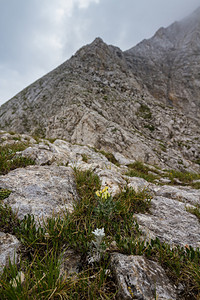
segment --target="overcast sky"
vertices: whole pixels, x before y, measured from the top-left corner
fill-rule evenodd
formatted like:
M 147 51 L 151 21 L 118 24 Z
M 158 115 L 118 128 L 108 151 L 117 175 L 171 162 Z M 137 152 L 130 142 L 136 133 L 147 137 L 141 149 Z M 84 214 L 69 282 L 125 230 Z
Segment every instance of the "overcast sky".
M 200 4 L 199 0 L 0 0 L 0 105 L 12 97 L 21 90 L 34 81 L 53 69 L 66 60 L 81 47 L 86 44 L 90 43 L 97 37 L 101 37 L 105 42 L 119 47 L 123 50 L 129 49 L 145 38 L 150 38 L 161 26 L 166 27 L 175 21 L 183 18 L 194 11 Z

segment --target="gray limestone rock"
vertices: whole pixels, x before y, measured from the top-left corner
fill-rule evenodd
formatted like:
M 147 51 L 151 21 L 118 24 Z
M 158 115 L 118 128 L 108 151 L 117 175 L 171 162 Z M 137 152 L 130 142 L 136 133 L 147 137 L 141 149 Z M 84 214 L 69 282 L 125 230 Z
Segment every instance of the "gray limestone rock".
M 131 164 L 135 162 L 136 161 L 128 159 L 125 157 L 120 153 L 117 152 L 115 153 L 114 154 L 115 159 L 119 162 L 120 165 L 126 165 L 124 166 Z
M 0 232 L 0 271 L 1 273 L 4 267 L 9 265 L 9 261 L 10 259 L 11 263 L 17 263 L 18 257 L 17 251 L 18 251 L 20 247 L 20 243 L 18 239 L 14 236 L 10 234 L 6 233 Z
M 199 29 L 198 17 L 191 27 L 183 25 L 181 22 L 164 29 L 159 30 L 152 39 L 144 41 L 130 50 L 123 52 L 117 47 L 107 45 L 99 38 L 89 45 L 84 46 L 69 60 L 31 85 L 0 107 L 0 129 L 22 133 L 29 133 L 36 136 L 52 138 L 61 138 L 73 143 L 87 145 L 116 154 L 120 163 L 124 164 L 137 160 L 164 168 L 171 168 L 198 172 L 200 168 L 198 164 L 200 149 L 199 108 L 199 53 L 199 39 L 196 33 Z M 54 156 L 48 157 L 47 153 L 43 153 L 43 158 L 37 151 L 32 154 L 40 164 L 53 161 Z
M 79 271 L 79 266 L 81 259 L 81 255 L 77 253 L 72 249 L 66 249 L 62 254 L 60 260 L 60 276 L 66 277 L 75 273 L 78 273 Z
M 102 185 L 102 188 L 106 186 L 110 187 L 109 188 L 110 193 L 111 192 L 113 196 L 118 193 L 126 186 L 126 182 L 123 178 L 121 174 L 115 170 L 111 170 L 107 169 L 103 170 L 101 169 L 97 169 L 95 172 L 99 177 L 101 181 Z
M 111 256 L 111 267 L 113 271 L 117 281 L 119 288 L 118 299 L 124 300 L 135 299 L 150 300 L 154 299 L 171 300 L 176 299 L 176 287 L 171 284 L 162 267 L 157 264 L 156 262 L 148 260 L 141 256 L 134 256 L 132 255 L 128 256 L 118 253 L 113 253 Z
M 9 197 L 4 200 L 13 210 L 18 211 L 18 216 L 21 220 L 26 214 L 32 214 L 41 221 L 46 218 L 50 217 L 54 214 L 62 213 L 62 210 L 68 209 L 66 210 L 72 211 L 74 201 L 78 199 L 73 171 L 70 167 L 46 166 L 29 166 L 29 167 L 17 169 L 3 176 L 0 176 L 0 187 L 8 189 L 12 191 Z
M 199 79 L 199 67 L 200 55 L 199 57 L 200 42 L 198 34 L 200 27 L 200 15 L 199 10 L 197 12 L 179 22 L 175 22 L 167 28 L 160 28 L 151 39 L 145 40 L 124 53 L 130 67 L 135 75 L 141 78 L 143 83 L 144 81 L 150 92 L 155 98 L 163 101 L 163 103 L 181 108 L 183 112 L 187 113 L 188 115 L 196 118 L 197 122 L 200 120 L 199 115 L 199 94 L 200 90 Z M 169 125 L 173 125 L 171 122 Z
M 149 182 L 142 178 L 134 177 L 129 177 L 127 176 L 129 182 L 128 185 L 129 188 L 132 188 L 137 192 L 141 191 L 145 189 L 145 190 L 149 190 L 150 192 L 151 188 L 151 184 Z
M 167 185 L 160 187 L 161 186 L 154 187 L 154 193 L 158 196 L 160 196 L 181 201 L 185 203 L 189 203 L 193 205 L 199 204 L 200 202 L 200 190 L 188 188 L 189 187 L 183 187 L 181 186 L 177 187 Z
M 155 196 L 152 200 L 151 214 L 138 214 L 136 215 L 138 222 L 145 234 L 147 239 L 158 237 L 162 242 L 166 242 L 172 245 L 182 245 L 180 246 L 190 245 L 193 247 L 200 247 L 200 224 L 196 216 L 186 211 L 186 207 L 184 203 L 171 199 L 159 196 Z

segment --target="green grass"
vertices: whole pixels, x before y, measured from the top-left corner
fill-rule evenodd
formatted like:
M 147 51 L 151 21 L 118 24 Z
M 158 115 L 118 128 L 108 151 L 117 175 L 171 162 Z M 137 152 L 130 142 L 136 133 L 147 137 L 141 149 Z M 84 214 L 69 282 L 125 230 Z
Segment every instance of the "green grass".
M 19 221 L 16 213 L 13 212 L 10 207 L 6 205 L 2 205 L 0 201 L 0 231 L 3 232 L 13 234 L 15 234 L 15 228 L 17 228 L 19 224 Z
M 10 195 L 12 191 L 5 189 L 0 188 L 0 200 L 2 200 L 8 197 L 10 196 L 8 195 Z
M 150 119 L 152 118 L 152 114 L 150 108 L 145 104 L 140 104 L 140 107 L 138 111 L 137 115 L 145 119 Z
M 197 204 L 199 205 L 195 205 L 197 206 L 193 208 L 194 207 L 187 207 L 186 210 L 191 213 L 194 214 L 198 219 L 200 223 L 200 204 Z
M 82 154 L 82 160 L 87 163 L 88 161 L 88 156 L 86 154 Z
M 155 174 L 150 173 L 151 170 L 141 162 L 139 161 L 135 161 L 137 162 L 128 165 L 129 170 L 127 171 L 125 175 L 132 177 L 139 177 L 144 179 L 150 182 L 154 183 L 156 179 L 157 179 L 161 178 L 157 175 L 153 175 Z
M 147 125 L 143 125 L 145 126 L 143 127 L 149 129 L 152 133 L 155 129 L 155 126 L 150 124 L 145 124 Z
M 28 143 L 15 143 L 15 144 L 3 146 L 0 146 L 0 175 L 4 175 L 8 173 L 8 172 L 17 168 L 21 168 L 26 167 L 26 166 L 35 164 L 35 163 L 32 159 L 25 157 L 15 156 L 16 152 L 21 151 L 22 151 L 28 147 Z
M 110 251 L 103 252 L 100 260 L 92 264 L 88 264 L 87 257 L 91 251 L 91 247 L 94 236 L 93 231 L 98 228 L 104 228 L 105 233 L 104 244 L 107 250 L 112 242 L 116 243 L 117 251 L 126 254 L 143 255 L 160 263 L 164 268 L 174 284 L 182 283 L 185 289 L 181 299 L 197 299 L 200 294 L 200 273 L 199 269 L 200 259 L 200 251 L 191 247 L 172 247 L 166 243 L 161 243 L 158 238 L 147 242 L 141 239 L 141 233 L 134 213 L 148 213 L 151 205 L 151 197 L 147 191 L 136 193 L 133 189 L 126 188 L 114 197 L 110 194 L 106 199 L 98 196 L 94 193 L 100 189 L 100 181 L 98 176 L 89 171 L 82 171 L 74 169 L 79 198 L 74 205 L 74 210 L 70 215 L 66 210 L 63 217 L 49 218 L 45 224 L 36 226 L 34 217 L 29 215 L 22 220 L 18 220 L 17 215 L 12 213 L 9 207 L 0 205 L 0 215 L 2 216 L 0 224 L 0 231 L 13 233 L 22 242 L 23 248 L 21 260 L 19 265 L 11 264 L 5 268 L 0 278 L 0 299 L 101 299 L 116 299 L 117 289 L 116 283 L 111 271 L 107 272 L 110 268 Z M 82 255 L 78 274 L 73 275 L 60 275 L 59 270 L 61 261 L 60 256 L 64 248 L 70 248 Z M 25 282 L 17 282 L 17 287 L 13 287 L 13 280 L 21 270 L 25 276 Z
M 58 138 L 47 138 L 47 139 L 50 143 L 54 143 L 54 141 Z
M 198 160 L 194 160 L 193 162 L 200 165 L 200 159 L 196 159 Z
M 187 172 L 182 172 L 174 170 L 168 170 L 166 175 L 168 176 L 171 181 L 172 184 L 177 184 L 176 179 L 178 179 L 181 183 L 183 185 L 189 185 L 193 187 L 193 188 L 200 189 L 200 182 L 193 183 L 195 182 L 192 181 L 199 180 L 200 180 L 200 174 L 193 173 Z
M 112 153 L 104 151 L 105 150 L 100 150 L 99 152 L 105 156 L 109 161 L 117 166 L 120 166 L 119 162 L 117 161 Z

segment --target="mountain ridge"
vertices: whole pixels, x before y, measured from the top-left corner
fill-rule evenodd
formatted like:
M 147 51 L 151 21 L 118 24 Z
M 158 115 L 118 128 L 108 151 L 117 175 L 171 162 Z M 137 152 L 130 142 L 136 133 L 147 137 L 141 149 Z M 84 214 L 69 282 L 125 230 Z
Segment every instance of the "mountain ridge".
M 93 146 L 97 148 L 121 153 L 128 157 L 164 167 L 186 168 L 198 169 L 198 165 L 193 163 L 199 159 L 199 111 L 200 99 L 199 66 L 200 56 L 195 49 L 200 46 L 198 35 L 192 36 L 195 44 L 190 43 L 189 51 L 190 55 L 176 47 L 169 40 L 177 36 L 176 32 L 180 30 L 181 35 L 180 45 L 186 40 L 182 38 L 183 33 L 181 29 L 185 21 L 172 23 L 167 29 L 160 28 L 151 39 L 143 41 L 134 47 L 124 52 L 117 47 L 105 44 L 101 38 L 97 38 L 90 44 L 82 47 L 68 60 L 26 88 L 6 103 L 0 107 L 0 129 L 32 134 L 44 137 L 63 138 L 70 142 Z
M 196 33 L 190 37 L 195 42 L 177 57 L 178 49 L 161 51 L 161 40 L 166 41 L 166 29 L 160 29 L 151 40 L 142 43 L 132 49 L 132 54 L 125 52 L 114 46 L 106 44 L 99 38 L 78 50 L 70 59 L 23 90 L 0 108 L 0 282 L 0 299 L 23 299 L 27 298 L 44 299 L 61 296 L 65 299 L 77 297 L 83 299 L 155 299 L 198 300 L 200 293 L 199 265 L 200 261 L 200 155 L 200 129 L 197 109 L 199 102 L 198 86 L 199 82 L 198 65 L 190 75 L 187 64 L 181 65 L 186 54 L 190 53 L 194 54 L 194 46 L 199 43 Z M 179 103 L 168 97 L 173 91 L 177 98 L 179 93 L 185 93 L 186 99 L 178 97 Z M 191 59 L 188 55 L 188 61 L 198 63 L 199 53 Z M 175 24 L 168 31 L 174 34 L 180 25 Z M 196 83 L 196 102 L 190 94 Z M 190 83 L 184 86 L 187 75 Z M 166 57 L 172 60 L 173 64 L 167 63 Z M 148 43 L 152 51 L 146 51 Z M 194 108 L 188 110 L 194 101 Z M 185 80 L 180 80 L 181 74 Z

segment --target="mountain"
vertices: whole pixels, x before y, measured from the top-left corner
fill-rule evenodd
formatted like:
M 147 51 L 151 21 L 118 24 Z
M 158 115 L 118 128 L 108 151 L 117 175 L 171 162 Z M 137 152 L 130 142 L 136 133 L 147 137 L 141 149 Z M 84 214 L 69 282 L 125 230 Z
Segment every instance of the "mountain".
M 200 293 L 199 265 L 200 261 L 200 179 L 199 154 L 200 140 L 199 118 L 198 67 L 199 51 L 193 51 L 199 47 L 199 9 L 192 16 L 165 29 L 160 29 L 151 40 L 145 41 L 125 52 L 116 47 L 106 44 L 99 38 L 89 45 L 83 47 L 69 60 L 25 89 L 0 108 L 0 283 L 0 299 L 57 299 L 61 294 L 62 299 L 129 299 L 198 300 Z
M 166 29 L 162 28 L 150 39 L 144 41 L 127 51 L 123 52 L 118 48 L 104 43 L 102 39 L 97 38 L 90 44 L 83 47 L 67 61 L 54 70 L 32 84 L 0 107 L 0 129 L 50 138 L 61 138 L 73 143 L 87 145 L 116 154 L 121 154 L 133 160 L 139 160 L 149 164 L 185 170 L 200 170 L 198 165 L 200 146 L 199 112 L 200 100 L 200 68 L 199 9 L 194 14 L 182 21 L 174 23 Z
M 200 118 L 200 103 L 199 99 L 200 91 L 200 84 L 199 80 L 200 70 L 200 9 L 197 9 L 192 15 L 180 22 L 176 22 L 167 28 L 160 28 L 152 38 L 148 40 L 145 40 L 129 50 L 125 51 L 125 55 L 134 74 L 144 82 L 150 92 L 156 99 L 163 100 L 164 103 L 181 108 L 184 113 L 196 118 L 199 122 Z

